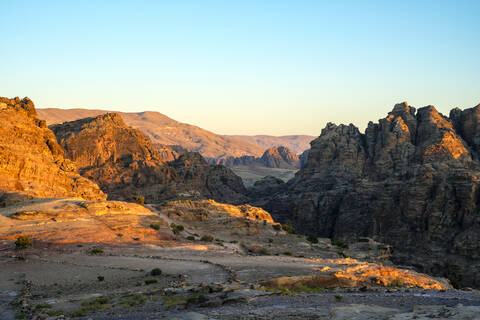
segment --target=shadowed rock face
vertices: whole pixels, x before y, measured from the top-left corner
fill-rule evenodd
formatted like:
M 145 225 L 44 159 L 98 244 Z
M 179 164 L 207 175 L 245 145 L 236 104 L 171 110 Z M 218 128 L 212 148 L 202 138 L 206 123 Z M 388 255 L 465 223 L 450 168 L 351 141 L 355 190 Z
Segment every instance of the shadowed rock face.
M 393 245 L 395 262 L 417 266 L 422 271 L 449 277 L 458 285 L 480 286 L 480 166 L 478 159 L 477 107 L 463 111 L 453 109 L 451 118 L 444 117 L 432 105 L 417 110 L 403 103 L 395 106 L 388 116 L 377 123 L 370 122 L 363 135 L 355 126 L 336 125 L 329 123 L 318 138 L 314 140 L 305 165 L 287 185 L 266 201 L 264 197 L 256 200 L 277 220 L 284 221 L 290 218 L 300 231 L 338 239 L 354 240 L 364 236 L 373 237 L 379 241 Z
M 262 157 L 258 158 L 253 156 L 229 157 L 218 159 L 209 159 L 210 163 L 221 164 L 229 167 L 236 166 L 263 166 L 268 168 L 272 168 L 295 169 L 300 167 L 300 160 L 298 156 L 291 152 L 288 148 L 281 146 L 276 146 L 268 149 L 263 153 Z
M 130 200 L 133 195 L 143 195 L 147 202 L 158 202 L 174 199 L 199 199 L 210 198 L 225 202 L 237 203 L 246 201 L 246 191 L 239 177 L 235 176 L 232 171 L 223 167 L 208 165 L 201 155 L 196 153 L 187 153 L 180 156 L 169 147 L 163 146 L 163 151 L 153 146 L 148 138 L 140 131 L 127 126 L 116 112 L 51 126 L 60 144 L 65 150 L 66 156 L 75 162 L 80 170 L 81 174 L 97 182 L 108 195 L 110 199 L 121 200 Z M 167 147 L 167 158 L 164 156 Z M 177 159 L 172 161 L 172 156 Z
M 89 200 L 103 200 L 107 198 L 96 184 L 80 176 L 76 170 L 74 163 L 64 158 L 63 151 L 57 142 L 53 133 L 46 127 L 46 123 L 38 118 L 32 101 L 26 97 L 21 101 L 18 97 L 14 99 L 0 98 L 0 203 L 6 204 L 27 198 L 60 197 L 79 197 Z

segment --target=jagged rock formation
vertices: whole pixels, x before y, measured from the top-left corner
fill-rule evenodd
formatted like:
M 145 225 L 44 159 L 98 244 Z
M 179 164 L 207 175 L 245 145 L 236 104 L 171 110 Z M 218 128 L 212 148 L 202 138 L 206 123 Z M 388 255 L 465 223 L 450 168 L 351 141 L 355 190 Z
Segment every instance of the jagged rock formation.
M 260 197 L 256 200 L 278 220 L 291 219 L 299 231 L 339 239 L 352 240 L 367 236 L 394 246 L 394 261 L 414 266 L 425 272 L 449 277 L 457 285 L 480 286 L 480 164 L 478 160 L 478 117 L 480 106 L 462 111 L 453 109 L 450 118 L 443 116 L 432 105 L 417 110 L 406 103 L 396 105 L 387 117 L 376 123 L 370 122 L 363 135 L 354 125 L 336 125 L 329 123 L 318 138 L 312 141 L 307 163 L 286 186 L 268 199 Z
M 228 167 L 239 166 L 263 166 L 269 168 L 274 168 L 295 169 L 300 167 L 300 160 L 298 156 L 291 152 L 288 148 L 282 146 L 272 147 L 266 150 L 260 158 L 252 156 L 232 157 L 223 158 L 219 159 L 208 159 L 212 163 L 224 165 Z
M 46 126 L 46 122 L 41 120 L 37 116 L 33 102 L 27 98 L 20 100 L 18 97 L 14 99 L 0 98 L 0 205 L 4 205 L 27 198 L 64 197 L 79 197 L 89 200 L 103 200 L 107 198 L 96 184 L 80 176 L 72 162 L 64 158 L 63 150 L 58 144 L 53 134 Z
M 142 132 L 127 126 L 119 114 L 111 113 L 52 126 L 60 144 L 65 150 L 66 156 L 75 162 L 80 170 L 81 174 L 97 182 L 104 191 L 108 193 L 110 199 L 123 200 L 130 200 L 135 195 L 143 195 L 148 202 L 156 202 L 180 198 L 192 198 L 197 199 L 210 198 L 225 202 L 239 203 L 246 200 L 246 191 L 239 177 L 235 176 L 229 169 L 218 166 L 210 166 L 198 153 L 187 153 L 168 163 L 164 159 Z

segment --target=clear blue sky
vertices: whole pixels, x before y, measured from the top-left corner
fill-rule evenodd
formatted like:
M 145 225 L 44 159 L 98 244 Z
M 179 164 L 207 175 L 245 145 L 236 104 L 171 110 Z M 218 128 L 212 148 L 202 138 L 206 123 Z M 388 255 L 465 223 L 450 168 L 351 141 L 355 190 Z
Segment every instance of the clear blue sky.
M 319 134 L 326 122 L 353 123 L 364 129 L 368 121 L 384 117 L 394 104 L 405 100 L 417 107 L 433 104 L 446 114 L 453 107 L 472 107 L 480 102 L 480 1 L 199 1 L 24 1 L 0 0 L 0 96 L 30 96 L 38 107 L 80 107 L 127 111 L 156 110 L 182 122 L 192 123 L 221 134 Z

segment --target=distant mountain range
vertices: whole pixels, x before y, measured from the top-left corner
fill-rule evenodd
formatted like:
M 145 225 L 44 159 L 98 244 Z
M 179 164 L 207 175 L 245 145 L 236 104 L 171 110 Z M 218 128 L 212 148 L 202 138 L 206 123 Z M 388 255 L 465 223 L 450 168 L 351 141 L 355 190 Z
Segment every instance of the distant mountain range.
M 265 149 L 277 146 L 285 146 L 297 155 L 310 147 L 308 143 L 316 137 L 303 135 L 277 136 L 260 135 L 254 136 L 228 135 L 219 135 L 196 126 L 179 122 L 168 117 L 158 112 L 147 111 L 136 113 L 129 113 L 117 112 L 124 120 L 127 125 L 140 130 L 155 144 L 172 145 L 178 145 L 190 151 L 200 152 L 205 158 L 216 159 L 231 157 L 252 156 L 261 157 Z M 48 125 L 57 124 L 89 117 L 93 117 L 110 112 L 103 110 L 47 108 L 45 109 L 36 109 L 40 119 L 46 120 Z

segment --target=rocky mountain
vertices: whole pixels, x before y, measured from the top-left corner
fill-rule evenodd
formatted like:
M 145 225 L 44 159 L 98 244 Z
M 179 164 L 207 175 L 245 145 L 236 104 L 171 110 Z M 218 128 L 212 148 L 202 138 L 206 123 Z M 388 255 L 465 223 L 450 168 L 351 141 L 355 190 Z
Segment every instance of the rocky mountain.
M 231 157 L 220 159 L 209 159 L 209 161 L 218 164 L 224 165 L 228 167 L 239 166 L 261 166 L 269 168 L 274 168 L 295 169 L 300 167 L 300 160 L 298 156 L 293 153 L 287 148 L 283 146 L 279 146 L 277 147 L 272 147 L 266 150 L 261 157 L 245 156 L 234 158 L 236 157 Z
M 110 199 L 121 200 L 131 200 L 133 196 L 144 196 L 147 202 L 157 202 L 173 199 L 195 199 L 210 198 L 225 202 L 237 203 L 246 201 L 246 191 L 240 179 L 229 169 L 219 166 L 210 165 L 197 153 L 187 153 L 179 156 L 172 148 L 164 147 L 167 154 L 176 154 L 174 161 L 169 162 L 150 141 L 141 131 L 127 126 L 120 115 L 115 113 L 108 113 L 92 118 L 88 118 L 51 126 L 60 144 L 65 150 L 66 157 L 75 162 L 82 175 L 98 183 L 102 189 L 108 194 Z
M 259 135 L 247 136 L 249 135 L 229 135 L 226 137 L 230 137 L 235 139 L 244 141 L 254 145 L 257 145 L 263 148 L 264 150 L 273 147 L 280 146 L 284 146 L 290 150 L 295 154 L 300 154 L 306 150 L 310 148 L 310 142 L 316 138 L 314 136 L 304 135 L 291 135 L 281 136 Z
M 406 103 L 396 104 L 387 117 L 376 123 L 370 122 L 363 134 L 355 126 L 328 124 L 319 137 L 312 142 L 307 162 L 291 181 L 283 186 L 276 182 L 274 195 L 255 199 L 277 220 L 284 221 L 289 218 L 302 233 L 311 233 L 344 241 L 350 241 L 367 236 L 394 246 L 394 260 L 399 263 L 411 265 L 425 272 L 449 277 L 455 285 L 480 287 L 480 178 L 479 148 L 480 105 L 463 111 L 459 109 L 452 110 L 449 117 L 442 115 L 432 105 L 417 110 Z
M 46 122 L 38 118 L 33 102 L 27 98 L 22 99 L 16 98 L 12 99 L 6 98 L 0 98 L 0 205 L 4 205 L 27 198 L 66 197 L 78 197 L 88 200 L 103 200 L 107 198 L 96 184 L 80 176 L 77 171 L 75 164 L 64 158 L 63 150 L 58 144 L 54 135 L 51 130 L 47 128 Z
M 189 151 L 199 152 L 202 156 L 210 158 L 221 158 L 229 156 L 238 157 L 245 155 L 260 156 L 265 148 L 226 136 L 222 136 L 192 125 L 187 124 L 176 121 L 158 112 L 147 111 L 136 113 L 127 113 L 117 112 L 124 120 L 126 124 L 143 132 L 151 141 L 154 145 L 158 144 L 165 145 L 178 145 Z M 80 109 L 62 109 L 50 108 L 48 109 L 38 109 L 39 116 L 47 121 L 48 125 L 57 124 L 89 117 L 95 117 L 102 114 L 108 113 L 111 111 Z
M 277 147 L 272 147 L 266 150 L 261 158 L 266 167 L 275 168 L 299 168 L 300 164 L 300 161 L 297 155 L 293 153 L 287 148 L 283 146 Z

